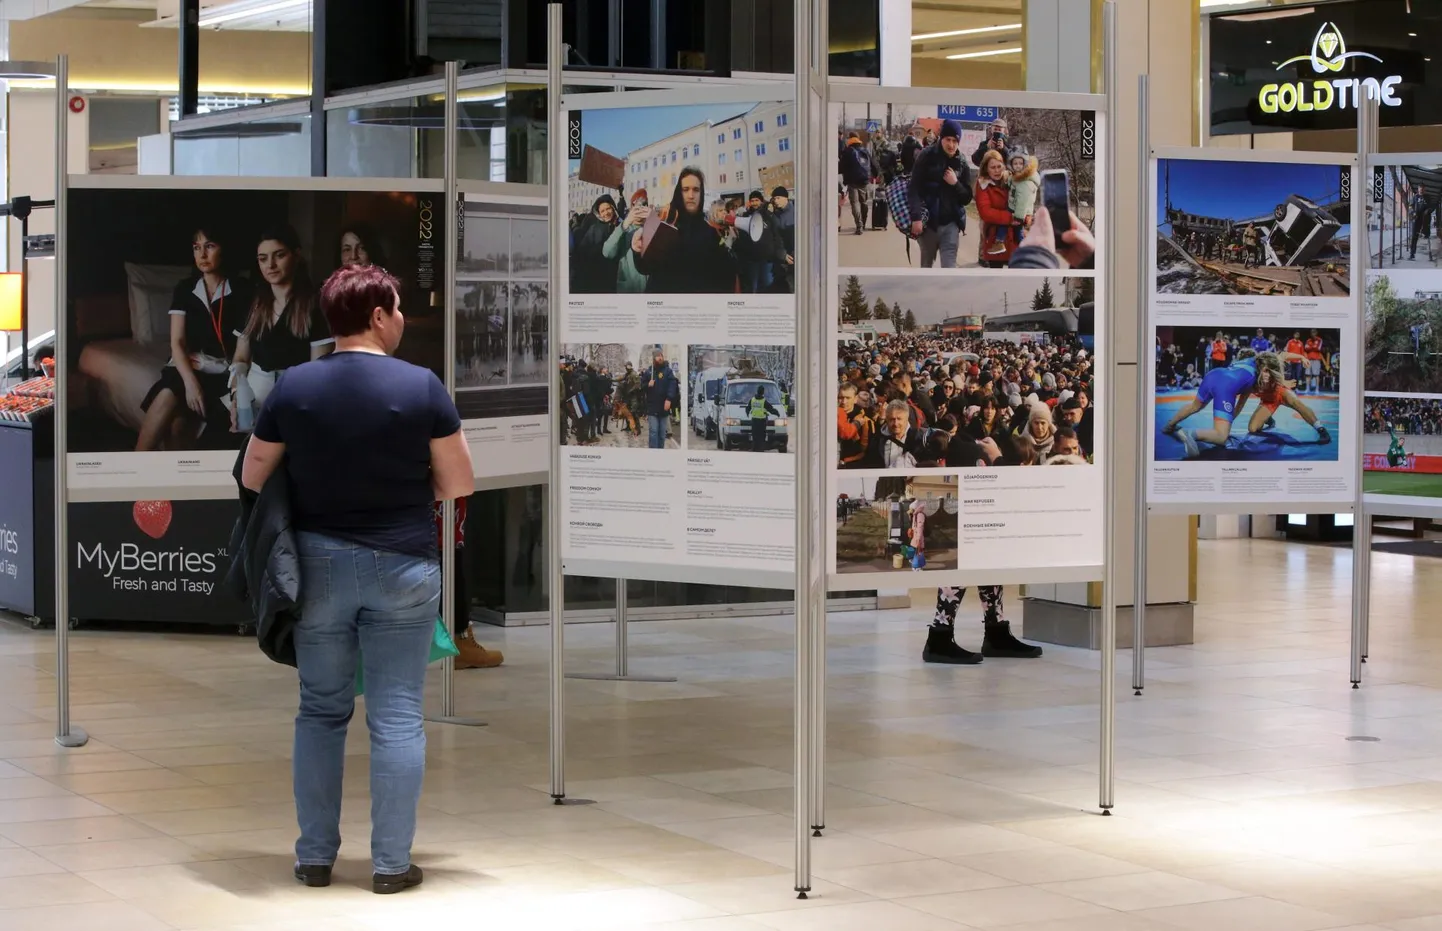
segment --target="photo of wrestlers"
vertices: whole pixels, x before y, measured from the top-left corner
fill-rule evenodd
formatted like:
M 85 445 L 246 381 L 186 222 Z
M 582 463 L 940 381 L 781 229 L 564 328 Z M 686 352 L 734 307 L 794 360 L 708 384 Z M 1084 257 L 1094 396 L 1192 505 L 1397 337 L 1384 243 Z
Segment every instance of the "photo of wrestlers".
M 682 347 L 673 345 L 569 344 L 562 346 L 558 376 L 563 400 L 558 422 L 562 445 L 593 446 L 602 448 L 681 449 L 683 383 L 686 378 Z
M 690 386 L 687 395 L 686 419 L 693 436 L 687 446 L 694 449 L 714 443 L 717 450 L 729 451 L 789 453 L 795 449 L 790 443 L 791 426 L 797 410 L 794 346 L 765 345 L 693 345 L 689 347 Z
M 1095 162 L 1084 155 L 1082 125 L 1089 115 L 1078 111 L 985 107 L 837 104 L 831 109 L 837 120 L 838 259 L 841 267 L 1091 269 L 1095 264 Z
M 1158 161 L 1156 293 L 1189 294 L 1344 297 L 1350 293 L 1350 169 L 1343 166 L 1174 159 Z
M 1368 247 L 1372 257 L 1367 268 L 1376 270 L 1399 269 L 1435 269 L 1442 266 L 1442 165 L 1395 165 L 1373 169 L 1382 172 L 1382 203 L 1367 203 Z
M 1442 359 L 1438 338 L 1442 331 L 1442 282 L 1435 273 L 1412 270 L 1397 270 L 1385 274 L 1369 273 L 1366 298 L 1366 358 L 1363 373 L 1365 391 L 1371 392 L 1393 392 L 1417 395 L 1442 395 Z
M 795 183 L 793 104 L 780 102 L 590 110 L 579 112 L 583 156 L 569 163 L 569 294 L 789 294 L 794 292 L 795 205 L 792 199 Z
M 1155 460 L 1336 461 L 1339 454 L 1333 436 L 1340 419 L 1341 331 L 1334 328 L 1263 327 L 1158 327 L 1156 331 Z
M 837 413 L 838 469 L 913 469 L 1089 464 L 1097 442 L 1092 405 L 1095 394 L 1093 281 L 1085 278 L 972 277 L 962 286 L 947 278 L 847 276 L 841 282 Z
M 430 233 L 443 222 L 435 195 L 395 192 L 90 189 L 72 193 L 67 317 L 73 358 L 71 445 L 74 452 L 239 449 L 280 372 L 329 352 L 334 345 L 319 306 L 317 289 L 333 270 L 345 264 L 381 264 L 399 279 L 406 331 L 397 356 L 440 372 L 444 345 L 441 238 Z
M 1369 397 L 1365 401 L 1363 447 L 1364 471 L 1364 489 L 1366 493 L 1433 498 L 1442 498 L 1442 398 Z
M 851 476 L 838 478 L 836 508 L 837 573 L 886 572 L 923 572 L 958 568 L 958 517 L 957 476 L 953 474 L 924 473 L 907 475 Z
M 545 376 L 549 350 L 548 242 L 544 206 L 468 202 L 466 209 L 463 244 L 457 271 L 456 403 L 463 419 L 544 414 L 549 399 Z

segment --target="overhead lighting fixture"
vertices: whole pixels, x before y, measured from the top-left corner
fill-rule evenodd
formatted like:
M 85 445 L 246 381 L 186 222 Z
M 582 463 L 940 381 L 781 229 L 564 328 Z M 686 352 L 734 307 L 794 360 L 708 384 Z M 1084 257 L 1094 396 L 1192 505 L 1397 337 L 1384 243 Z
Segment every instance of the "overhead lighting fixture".
M 208 28 L 218 26 L 236 20 L 290 11 L 310 5 L 311 0 L 264 0 L 264 2 L 249 2 L 249 0 L 240 0 L 240 2 L 225 4 L 202 11 L 198 23 L 199 28 Z
M 1225 20 L 1232 22 L 1254 22 L 1285 19 L 1308 16 L 1316 12 L 1316 7 L 1309 6 L 1307 7 L 1290 7 L 1283 9 L 1265 12 L 1249 13 L 1225 14 Z
M 1021 29 L 1023 24 L 1018 22 L 999 25 L 914 35 L 910 38 L 914 42 L 937 39 L 983 34 Z
M 0 61 L 0 80 L 31 81 L 44 81 L 53 80 L 55 76 L 55 66 L 53 62 L 33 61 Z
M 1021 53 L 1023 49 L 1019 47 L 1012 47 L 989 50 L 956 54 L 945 56 L 949 60 L 971 59 Z

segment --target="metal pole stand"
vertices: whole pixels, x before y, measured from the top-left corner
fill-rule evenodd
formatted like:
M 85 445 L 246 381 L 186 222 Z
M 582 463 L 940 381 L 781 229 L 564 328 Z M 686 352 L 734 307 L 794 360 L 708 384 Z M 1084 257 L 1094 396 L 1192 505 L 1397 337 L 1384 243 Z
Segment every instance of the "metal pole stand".
M 1116 609 L 1118 597 L 1115 575 L 1115 506 L 1117 499 L 1117 463 L 1114 457 L 1122 418 L 1109 413 L 1106 419 L 1101 460 L 1105 471 L 1104 501 L 1103 592 L 1101 619 L 1099 765 L 1099 808 L 1103 816 L 1109 816 L 1115 804 L 1115 760 L 1114 756 L 1116 659 Z M 1102 246 L 1105 250 L 1104 279 L 1097 284 L 1105 288 L 1106 336 L 1103 372 L 1116 373 L 1113 354 L 1118 346 L 1115 289 L 1118 250 L 1116 240 L 1116 201 L 1118 116 L 1117 7 L 1115 0 L 1106 0 L 1102 7 L 1104 54 L 1104 89 L 1107 103 L 1106 122 L 1105 174 L 1108 205 Z M 1105 397 L 1110 398 L 1113 389 L 1108 384 Z M 1144 165 L 1138 165 L 1139 174 L 1144 174 Z
M 1370 567 L 1372 540 L 1372 519 L 1365 505 L 1363 456 L 1357 454 L 1354 475 L 1355 487 L 1352 557 L 1353 561 L 1351 650 L 1350 679 L 1353 690 L 1360 688 L 1362 669 L 1368 650 L 1370 595 Z M 1357 159 L 1352 182 L 1353 194 L 1352 199 L 1354 223 L 1365 220 L 1365 208 L 1358 208 L 1357 187 L 1360 182 L 1363 191 L 1370 191 L 1371 181 L 1369 169 L 1370 157 L 1376 150 L 1379 105 L 1377 99 L 1364 95 L 1358 106 L 1357 141 Z M 1357 304 L 1356 308 L 1359 345 L 1366 346 L 1366 271 L 1370 261 L 1370 248 L 1352 255 L 1355 279 L 1352 286 Z M 1365 379 L 1358 378 L 1355 430 L 1360 442 L 1364 432 Z
M 616 579 L 616 626 L 615 630 L 616 644 L 616 670 L 614 674 L 591 673 L 567 673 L 566 678 L 600 681 L 660 682 L 677 682 L 676 677 L 630 674 L 629 668 L 627 597 L 627 579 Z
M 1150 308 L 1153 268 L 1148 260 L 1139 261 L 1137 328 L 1137 359 L 1138 371 L 1135 490 L 1134 495 L 1134 580 L 1133 600 L 1132 685 L 1135 696 L 1142 696 L 1145 682 L 1146 623 L 1149 532 L 1148 482 L 1150 475 L 1148 447 L 1150 436 L 1150 407 L 1156 390 L 1148 390 L 1155 376 L 1151 353 Z M 1148 237 L 1153 223 L 1150 203 L 1152 155 L 1149 122 L 1149 75 L 1141 74 L 1138 81 L 1139 161 L 1139 202 L 1138 233 L 1144 256 L 1149 255 Z

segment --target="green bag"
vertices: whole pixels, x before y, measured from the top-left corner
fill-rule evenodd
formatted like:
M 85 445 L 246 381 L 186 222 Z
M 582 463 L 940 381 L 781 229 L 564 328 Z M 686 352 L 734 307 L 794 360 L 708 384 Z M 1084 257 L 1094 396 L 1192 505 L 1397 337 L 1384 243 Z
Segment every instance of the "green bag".
M 434 663 L 445 658 L 457 656 L 459 652 L 442 618 L 438 617 L 435 622 L 429 656 L 428 663 Z M 355 695 L 364 695 L 363 664 L 358 664 L 355 682 Z

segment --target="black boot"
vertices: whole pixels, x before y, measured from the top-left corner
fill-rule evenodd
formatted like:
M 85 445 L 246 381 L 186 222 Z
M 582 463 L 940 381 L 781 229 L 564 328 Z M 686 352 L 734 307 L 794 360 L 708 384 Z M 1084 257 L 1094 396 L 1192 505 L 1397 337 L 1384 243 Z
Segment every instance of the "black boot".
M 956 665 L 972 665 L 981 663 L 983 659 L 982 655 L 968 651 L 956 644 L 954 637 L 954 628 L 934 625 L 928 628 L 928 638 L 923 653 L 923 662 Z
M 1009 658 L 1038 658 L 1044 653 L 1041 647 L 1025 643 L 1014 637 L 1010 630 L 1009 621 L 984 621 L 984 637 L 981 654 L 986 657 Z

